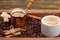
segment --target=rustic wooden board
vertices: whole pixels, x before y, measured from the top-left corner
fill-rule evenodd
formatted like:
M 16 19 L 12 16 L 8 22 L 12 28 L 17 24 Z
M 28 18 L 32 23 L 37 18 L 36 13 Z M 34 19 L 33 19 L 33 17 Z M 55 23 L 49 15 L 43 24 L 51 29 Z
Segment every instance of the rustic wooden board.
M 60 40 L 60 38 L 0 38 L 2 40 Z
M 0 9 L 4 9 L 8 8 L 6 9 L 13 8 L 18 8 L 16 7 L 21 8 L 25 8 L 27 4 L 27 0 L 0 0 Z
M 35 0 L 34 4 L 33 5 L 30 9 L 60 9 L 60 0 Z M 0 0 L 0 9 L 4 9 L 9 8 L 7 9 L 12 8 L 26 8 L 26 6 L 28 2 L 28 0 Z

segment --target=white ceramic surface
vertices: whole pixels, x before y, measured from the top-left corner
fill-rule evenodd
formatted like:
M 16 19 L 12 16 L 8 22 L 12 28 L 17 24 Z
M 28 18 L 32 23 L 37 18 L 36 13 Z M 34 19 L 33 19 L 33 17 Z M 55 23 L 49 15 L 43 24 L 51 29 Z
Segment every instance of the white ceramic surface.
M 43 17 L 41 20 L 41 30 L 42 34 L 48 37 L 55 37 L 59 35 L 60 33 L 60 18 L 57 16 L 51 15 L 50 15 Z M 57 19 L 58 21 L 59 22 L 55 25 L 51 25 L 45 24 L 47 23 L 43 20 L 49 17 L 52 17 Z

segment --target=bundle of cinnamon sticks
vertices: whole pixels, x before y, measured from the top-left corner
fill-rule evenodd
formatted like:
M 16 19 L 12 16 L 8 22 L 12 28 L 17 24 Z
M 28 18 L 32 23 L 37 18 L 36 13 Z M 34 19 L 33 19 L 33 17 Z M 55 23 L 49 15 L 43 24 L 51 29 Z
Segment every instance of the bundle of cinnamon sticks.
M 15 29 L 5 30 L 3 31 L 5 36 L 5 37 L 9 37 L 19 35 L 21 34 L 20 30 L 22 29 L 18 28 L 13 28 Z
M 14 36 L 21 35 L 21 30 L 24 31 L 25 31 L 25 29 L 19 28 L 14 28 L 11 24 L 10 28 L 11 26 L 10 30 L 4 30 L 3 33 L 5 36 L 6 37 L 10 37 Z

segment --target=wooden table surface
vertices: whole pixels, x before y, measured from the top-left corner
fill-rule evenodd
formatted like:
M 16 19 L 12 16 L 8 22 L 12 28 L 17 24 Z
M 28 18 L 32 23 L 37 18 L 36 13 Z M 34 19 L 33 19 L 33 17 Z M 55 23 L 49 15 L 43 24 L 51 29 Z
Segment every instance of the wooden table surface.
M 60 38 L 0 38 L 0 40 L 60 40 Z
M 34 4 L 32 5 L 31 9 L 60 9 L 60 0 L 35 0 Z M 28 0 L 0 0 L 0 9 L 11 8 L 17 8 L 15 7 L 20 8 L 26 8 L 26 4 L 28 3 Z

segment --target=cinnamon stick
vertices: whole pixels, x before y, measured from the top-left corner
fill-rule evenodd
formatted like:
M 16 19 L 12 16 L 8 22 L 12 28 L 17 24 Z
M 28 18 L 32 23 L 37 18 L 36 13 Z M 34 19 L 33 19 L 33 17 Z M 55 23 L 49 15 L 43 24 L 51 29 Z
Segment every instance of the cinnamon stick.
M 16 28 L 12 30 L 5 30 L 4 33 L 6 35 L 10 35 L 8 34 L 14 33 L 20 31 L 20 28 Z
M 41 17 L 36 16 L 28 14 L 27 16 L 35 19 L 41 20 Z
M 4 37 L 9 37 L 7 38 L 14 36 L 20 35 L 21 33 L 22 32 L 18 32 L 13 35 L 9 35 Z

